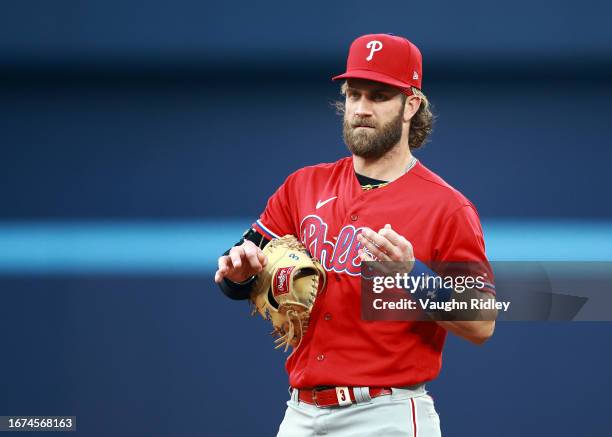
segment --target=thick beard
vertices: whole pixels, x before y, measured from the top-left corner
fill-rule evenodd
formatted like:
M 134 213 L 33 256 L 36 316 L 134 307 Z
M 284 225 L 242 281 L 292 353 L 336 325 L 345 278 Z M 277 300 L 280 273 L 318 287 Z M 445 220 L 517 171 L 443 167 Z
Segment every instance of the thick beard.
M 402 110 L 396 117 L 380 128 L 371 129 L 363 129 L 359 131 L 350 124 L 345 115 L 343 125 L 343 135 L 344 141 L 351 153 L 357 156 L 367 159 L 377 159 L 383 156 L 397 144 L 401 138 L 402 130 Z M 367 120 L 360 121 L 357 117 L 352 123 L 362 123 L 367 126 L 372 126 L 372 123 Z

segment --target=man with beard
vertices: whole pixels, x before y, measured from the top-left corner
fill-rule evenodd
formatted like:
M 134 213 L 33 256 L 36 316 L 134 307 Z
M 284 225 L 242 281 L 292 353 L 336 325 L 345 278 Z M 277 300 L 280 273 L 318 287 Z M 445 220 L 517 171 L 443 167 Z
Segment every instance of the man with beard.
M 485 254 L 482 230 L 475 208 L 466 198 L 418 161 L 411 152 L 422 146 L 431 131 L 433 118 L 428 101 L 422 91 L 422 60 L 418 48 L 405 38 L 386 34 L 373 34 L 357 38 L 350 47 L 346 72 L 332 79 L 344 80 L 341 91 L 345 98 L 337 107 L 344 114 L 343 129 L 344 140 L 352 155 L 336 162 L 303 168 L 291 174 L 269 200 L 265 210 L 239 243 L 220 257 L 215 280 L 231 299 L 244 299 L 249 296 L 255 277 L 268 262 L 261 249 L 271 240 L 287 234 L 295 235 L 322 264 L 327 272 L 327 287 L 317 296 L 305 337 L 286 362 L 292 393 L 278 436 L 302 436 L 323 434 L 331 436 L 440 436 L 440 424 L 432 399 L 425 390 L 425 383 L 437 377 L 441 366 L 441 354 L 447 330 L 480 345 L 492 335 L 495 321 L 482 316 L 479 321 L 370 321 L 361 319 L 360 265 L 362 260 L 396 261 L 411 266 L 418 262 L 429 266 L 446 261 L 475 262 L 482 266 L 481 275 L 493 279 Z M 481 294 L 494 296 L 494 287 L 489 281 Z

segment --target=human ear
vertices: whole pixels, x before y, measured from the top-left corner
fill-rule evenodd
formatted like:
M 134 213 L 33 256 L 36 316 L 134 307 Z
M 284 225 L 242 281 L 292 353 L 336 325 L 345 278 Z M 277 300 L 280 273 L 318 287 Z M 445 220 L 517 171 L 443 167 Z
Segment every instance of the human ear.
M 418 110 L 421 104 L 422 100 L 419 96 L 408 96 L 404 106 L 403 117 L 403 121 L 407 122 L 411 120 L 414 115 Z

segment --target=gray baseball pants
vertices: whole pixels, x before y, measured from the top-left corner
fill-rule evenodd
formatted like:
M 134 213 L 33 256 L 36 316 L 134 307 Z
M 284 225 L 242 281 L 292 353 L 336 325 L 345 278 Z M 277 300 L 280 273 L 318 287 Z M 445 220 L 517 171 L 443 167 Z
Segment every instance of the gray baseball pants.
M 424 385 L 414 388 L 392 388 L 392 395 L 385 395 L 370 399 L 368 389 L 361 390 L 363 401 L 346 406 L 322 408 L 298 401 L 298 390 L 294 389 L 288 402 L 284 418 L 280 426 L 277 437 L 312 437 L 316 436 L 343 437 L 441 437 L 439 416 L 435 410 L 433 399 L 426 392 Z

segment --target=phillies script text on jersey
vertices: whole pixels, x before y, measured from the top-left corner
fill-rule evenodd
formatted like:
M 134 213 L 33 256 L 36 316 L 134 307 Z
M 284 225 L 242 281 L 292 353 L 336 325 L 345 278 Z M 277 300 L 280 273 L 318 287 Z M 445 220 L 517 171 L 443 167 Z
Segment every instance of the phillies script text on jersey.
M 362 228 L 356 228 L 351 225 L 346 225 L 338 232 L 338 236 L 334 238 L 336 242 L 328 240 L 327 235 L 327 231 L 328 227 L 321 217 L 313 214 L 305 217 L 300 224 L 300 233 L 301 241 L 314 257 L 316 257 L 327 271 L 344 272 L 350 275 L 359 275 L 361 262 L 358 251 L 361 247 L 361 243 L 357 240 L 357 235 L 361 232 Z

